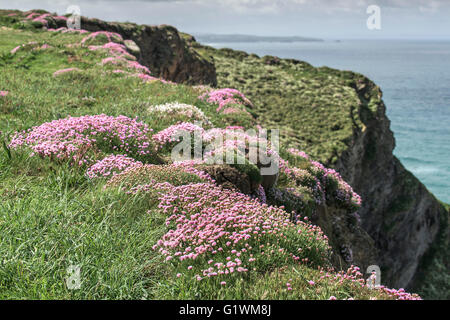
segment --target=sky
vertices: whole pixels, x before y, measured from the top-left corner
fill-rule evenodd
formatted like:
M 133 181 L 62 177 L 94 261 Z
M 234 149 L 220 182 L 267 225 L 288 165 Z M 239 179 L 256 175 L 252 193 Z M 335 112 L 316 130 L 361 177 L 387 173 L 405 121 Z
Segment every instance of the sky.
M 0 8 L 26 10 L 39 8 L 64 14 L 69 6 L 78 5 L 82 15 L 112 21 L 128 21 L 143 24 L 171 24 L 181 31 L 193 34 L 209 33 L 226 34 L 244 34 L 278 36 L 302 36 L 329 39 L 441 39 L 450 40 L 450 0 L 135 0 L 131 1 L 115 0 L 16 0 L 10 1 L 0 0 Z M 367 12 L 368 6 L 379 6 L 379 29 L 369 29 L 366 22 L 375 12 Z

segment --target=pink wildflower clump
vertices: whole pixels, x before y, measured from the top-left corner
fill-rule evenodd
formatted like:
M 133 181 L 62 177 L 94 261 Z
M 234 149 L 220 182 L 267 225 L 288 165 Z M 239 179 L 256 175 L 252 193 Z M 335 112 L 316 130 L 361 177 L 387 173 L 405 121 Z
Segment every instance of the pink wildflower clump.
M 28 20 L 32 19 L 37 16 L 40 16 L 41 14 L 36 12 L 32 12 L 28 14 L 28 15 L 24 18 Z
M 253 106 L 249 99 L 247 99 L 239 90 L 228 88 L 224 88 L 226 89 L 221 89 L 209 91 L 206 92 L 200 96 L 198 98 L 209 103 L 216 104 L 218 105 L 217 112 L 219 112 L 223 109 L 228 105 L 232 104 L 233 105 L 243 105 L 251 107 Z
M 16 47 L 10 51 L 11 54 L 15 54 L 18 50 L 23 49 L 32 49 L 38 45 L 38 43 L 34 41 L 23 44 Z
M 63 16 L 52 16 L 53 19 L 57 21 L 67 21 L 68 19 L 67 17 Z
M 0 97 L 6 97 L 9 93 L 9 91 L 0 91 Z
M 295 184 L 309 188 L 313 194 L 317 203 L 322 205 L 326 201 L 335 202 L 353 211 L 355 211 L 361 206 L 362 202 L 361 198 L 352 188 L 348 183 L 344 181 L 340 174 L 335 170 L 324 167 L 321 163 L 311 160 L 307 154 L 297 149 L 289 149 L 288 152 L 295 156 L 300 157 L 308 161 L 309 165 L 306 169 L 301 169 L 290 166 L 288 161 L 280 159 L 280 171 L 291 181 Z
M 39 22 L 43 24 L 45 26 L 49 25 L 48 24 L 48 21 L 46 19 L 52 16 L 50 14 L 46 13 L 47 14 L 43 14 L 31 20 L 34 22 Z
M 223 110 L 223 114 L 229 114 L 242 113 L 243 111 L 243 110 L 236 108 L 232 107 L 228 107 Z
M 121 35 L 117 33 L 105 31 L 98 31 L 90 34 L 81 40 L 81 45 L 85 45 L 86 43 L 91 41 L 96 40 L 97 37 L 106 37 L 108 43 L 109 42 L 123 42 L 123 39 Z
M 146 72 L 144 73 L 140 73 L 133 76 L 136 76 L 144 80 L 162 80 L 153 77 L 149 75 L 147 75 L 151 73 L 149 69 L 136 61 L 127 60 L 123 55 L 119 56 L 115 56 L 104 58 L 101 62 L 102 65 L 108 65 L 108 64 L 125 67 L 126 68 L 134 70 L 138 70 L 140 72 Z
M 309 156 L 304 152 L 300 150 L 294 148 L 290 148 L 286 150 L 291 154 L 295 156 L 301 157 L 305 159 L 309 159 Z
M 149 185 L 143 185 L 135 190 L 156 193 L 159 201 L 158 208 L 167 215 L 166 224 L 170 229 L 153 247 L 172 262 L 181 265 L 181 269 L 189 271 L 203 277 L 225 276 L 247 272 L 256 269 L 265 270 L 270 267 L 293 263 L 303 263 L 308 257 L 309 264 L 320 264 L 326 261 L 329 251 L 328 243 L 320 228 L 301 222 L 295 224 L 290 221 L 289 214 L 280 208 L 269 206 L 238 192 L 227 190 L 212 184 L 200 183 L 177 186 L 165 183 L 154 183 Z
M 361 289 L 367 289 L 369 286 L 360 271 L 360 268 L 352 265 L 345 271 L 336 272 L 332 270 L 327 272 L 323 270 L 320 273 L 320 277 L 315 281 L 307 281 L 312 285 L 323 286 L 327 287 L 339 285 L 352 286 Z M 373 293 L 371 299 L 373 299 L 375 295 L 380 295 L 382 299 L 388 298 L 398 300 L 422 300 L 417 294 L 406 293 L 404 289 L 390 289 L 383 286 L 378 286 L 371 289 Z M 337 300 L 336 296 L 331 296 L 329 300 Z
M 124 155 L 110 155 L 92 165 L 86 172 L 86 176 L 92 179 L 99 178 L 106 178 L 117 174 L 126 170 L 131 167 L 143 166 L 143 163 L 132 158 Z
M 109 42 L 105 44 L 100 46 L 98 46 L 92 45 L 87 48 L 92 51 L 100 50 L 104 50 L 108 52 L 110 54 L 114 56 L 120 56 L 123 58 L 131 59 L 131 60 L 135 59 L 135 57 L 129 53 L 126 49 L 125 45 L 113 42 Z
M 63 74 L 70 72 L 76 72 L 81 71 L 80 69 L 76 68 L 68 68 L 64 69 L 58 70 L 53 73 L 53 76 L 56 77 Z
M 128 68 L 136 70 L 142 73 L 150 74 L 151 73 L 149 69 L 145 66 L 142 65 L 136 61 L 129 61 L 127 66 Z
M 154 150 L 150 136 L 152 130 L 145 124 L 134 119 L 123 116 L 114 117 L 102 114 L 93 116 L 69 117 L 64 119 L 54 120 L 32 128 L 26 131 L 20 132 L 15 134 L 9 146 L 13 149 L 17 149 L 21 147 L 32 149 L 33 154 L 37 154 L 42 157 L 47 157 L 53 160 L 68 160 L 76 164 L 81 165 L 88 163 L 92 160 L 92 155 L 98 154 L 102 152 L 119 152 L 136 157 L 146 158 L 154 153 Z
M 312 160 L 311 162 L 313 170 L 321 181 L 332 192 L 327 194 L 328 198 L 333 200 L 337 200 L 343 204 L 347 204 L 351 207 L 356 209 L 360 207 L 362 203 L 362 199 L 353 189 L 347 182 L 345 182 L 341 176 L 336 170 L 332 169 L 326 168 L 321 164 Z
M 188 134 L 192 134 L 196 132 L 200 135 L 200 137 L 204 134 L 205 130 L 202 128 L 194 124 L 185 122 L 173 125 L 153 135 L 153 139 L 158 147 L 160 149 L 174 142 L 179 142 L 184 135 Z

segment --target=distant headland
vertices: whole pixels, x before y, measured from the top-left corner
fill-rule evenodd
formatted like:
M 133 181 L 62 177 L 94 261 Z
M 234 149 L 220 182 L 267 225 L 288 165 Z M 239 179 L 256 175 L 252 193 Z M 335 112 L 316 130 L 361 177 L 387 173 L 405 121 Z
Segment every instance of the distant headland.
M 194 34 L 197 41 L 205 43 L 214 43 L 221 42 L 219 43 L 244 42 L 284 42 L 288 43 L 293 42 L 319 42 L 324 40 L 317 38 L 306 37 L 298 36 L 262 36 L 239 34 Z

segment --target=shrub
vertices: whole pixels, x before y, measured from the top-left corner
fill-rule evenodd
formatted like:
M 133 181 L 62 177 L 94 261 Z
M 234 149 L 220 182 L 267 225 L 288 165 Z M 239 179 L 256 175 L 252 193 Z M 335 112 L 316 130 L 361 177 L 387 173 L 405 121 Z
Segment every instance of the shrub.
M 294 263 L 304 263 L 315 266 L 328 264 L 329 247 L 326 238 L 318 227 L 299 222 L 295 224 L 289 221 L 289 214 L 281 209 L 262 204 L 257 200 L 236 192 L 225 190 L 212 184 L 193 184 L 178 186 L 167 184 L 154 184 L 146 189 L 152 191 L 158 189 L 159 208 L 168 216 L 166 223 L 170 229 L 154 247 L 188 277 L 196 277 L 199 281 L 204 277 L 214 277 L 225 278 L 250 271 L 266 271 L 273 267 Z
M 158 183 L 167 182 L 175 186 L 183 185 L 191 183 L 214 182 L 207 174 L 188 165 L 173 165 L 155 165 L 133 166 L 130 167 L 121 173 L 114 175 L 107 183 L 107 187 L 115 187 L 120 186 L 126 190 L 130 191 L 134 188 L 140 189 L 144 186 L 150 185 L 154 183 Z
M 92 116 L 70 117 L 45 123 L 39 126 L 15 134 L 9 146 L 14 150 L 22 147 L 31 149 L 34 154 L 54 160 L 69 161 L 79 165 L 83 165 L 89 163 L 96 158 L 99 153 L 107 153 L 120 152 L 146 162 L 155 161 L 156 152 L 150 137 L 151 130 L 146 124 L 124 116 L 113 117 L 102 114 Z

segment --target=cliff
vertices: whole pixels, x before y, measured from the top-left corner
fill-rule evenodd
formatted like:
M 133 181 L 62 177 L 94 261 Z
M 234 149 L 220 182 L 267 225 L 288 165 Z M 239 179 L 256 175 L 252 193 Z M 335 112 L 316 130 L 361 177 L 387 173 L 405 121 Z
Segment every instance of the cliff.
M 219 85 L 236 87 L 246 92 L 259 106 L 257 117 L 265 126 L 281 128 L 285 143 L 305 150 L 324 162 L 336 168 L 363 198 L 363 206 L 359 211 L 363 227 L 373 239 L 378 252 L 377 263 L 382 267 L 382 282 L 391 286 L 413 288 L 420 290 L 434 271 L 430 266 L 440 250 L 445 258 L 438 261 L 448 267 L 448 211 L 400 162 L 393 154 L 395 142 L 386 113 L 380 88 L 364 76 L 355 73 L 324 68 L 315 68 L 301 61 L 266 56 L 262 57 L 228 49 L 218 50 L 192 43 L 204 55 L 213 57 L 216 65 Z M 443 288 L 438 295 L 446 295 L 445 285 L 437 284 Z

